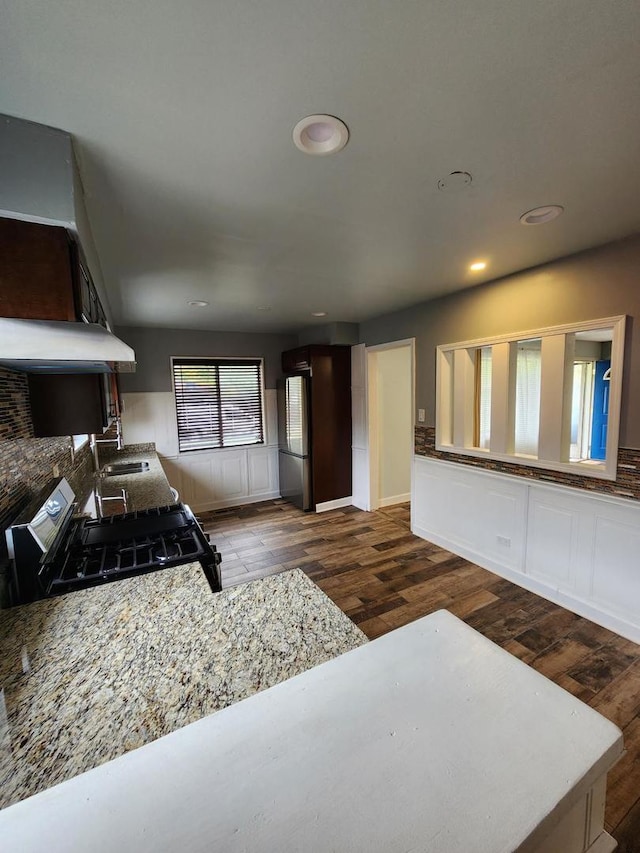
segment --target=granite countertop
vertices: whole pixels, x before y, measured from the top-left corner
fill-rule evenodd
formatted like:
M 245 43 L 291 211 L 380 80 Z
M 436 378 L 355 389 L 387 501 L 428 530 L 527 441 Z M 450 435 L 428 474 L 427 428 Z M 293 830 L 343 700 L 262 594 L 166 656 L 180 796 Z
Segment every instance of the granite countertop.
M 128 498 L 127 503 L 127 511 L 139 510 L 157 506 L 164 506 L 174 502 L 169 484 L 153 444 L 141 445 L 126 445 L 122 451 L 118 451 L 108 445 L 99 446 L 99 460 L 101 468 L 110 463 L 148 461 L 150 470 L 138 473 L 105 477 L 101 478 L 100 484 L 103 497 L 120 497 L 122 488 L 126 490 Z M 80 504 L 84 511 L 95 516 L 95 478 L 88 484 L 89 496 L 83 496 Z M 122 501 L 105 501 L 103 508 L 104 515 L 121 514 L 124 510 Z
M 192 563 L 0 611 L 0 809 L 158 738 L 366 642 L 366 637 L 299 569 L 212 594 L 199 563 Z M 173 503 L 171 491 L 153 444 L 128 446 L 122 451 L 100 447 L 100 466 L 113 462 L 149 461 L 149 472 L 104 478 L 103 495 L 117 494 L 126 487 L 129 511 Z M 121 503 L 105 502 L 105 515 L 123 512 Z M 90 494 L 83 511 L 91 511 Z
M 0 807 L 6 806 L 140 746 L 366 642 L 366 636 L 299 569 L 212 594 L 199 564 L 192 563 L 6 610 L 0 616 L 0 674 L 5 706 L 0 709 Z

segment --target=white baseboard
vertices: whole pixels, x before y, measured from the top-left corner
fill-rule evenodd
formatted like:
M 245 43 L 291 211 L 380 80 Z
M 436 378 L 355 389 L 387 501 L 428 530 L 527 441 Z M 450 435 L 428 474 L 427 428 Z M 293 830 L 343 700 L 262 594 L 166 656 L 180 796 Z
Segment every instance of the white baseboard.
M 626 620 L 576 596 L 563 592 L 528 575 L 511 569 L 472 549 L 416 525 L 412 522 L 411 530 L 416 535 L 474 563 L 530 591 L 602 626 L 636 643 L 640 643 L 640 627 Z
M 378 508 L 383 508 L 394 505 L 402 503 L 409 502 L 411 498 L 411 493 L 405 493 L 407 494 L 402 494 L 379 499 L 378 504 Z
M 316 504 L 315 511 L 319 513 L 350 506 L 353 504 L 352 496 L 341 498 Z
M 280 493 L 277 491 L 251 496 L 245 496 L 233 499 L 214 500 L 196 504 L 189 504 L 195 513 L 230 508 L 280 498 Z
M 596 840 L 587 849 L 586 853 L 613 853 L 617 848 L 617 842 L 604 829 Z

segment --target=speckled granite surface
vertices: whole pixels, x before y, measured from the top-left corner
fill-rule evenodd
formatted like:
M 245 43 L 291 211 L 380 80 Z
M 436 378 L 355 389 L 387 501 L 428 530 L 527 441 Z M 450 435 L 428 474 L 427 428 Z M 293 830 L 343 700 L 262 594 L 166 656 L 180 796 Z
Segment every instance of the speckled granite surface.
M 144 509 L 155 506 L 162 506 L 173 503 L 171 491 L 153 444 L 127 446 L 121 451 L 116 451 L 108 446 L 99 448 L 99 459 L 101 467 L 110 463 L 118 463 L 144 461 L 149 462 L 149 470 L 139 473 L 101 478 L 102 497 L 119 496 L 123 487 L 128 493 L 128 511 Z M 124 510 L 121 501 L 108 501 L 103 504 L 105 515 L 121 514 Z
M 6 714 L 0 708 L 0 807 L 4 807 L 124 753 L 366 642 L 366 637 L 299 569 L 212 594 L 198 564 L 190 564 L 4 611 L 0 615 L 0 671 Z M 23 674 L 23 663 L 31 669 Z

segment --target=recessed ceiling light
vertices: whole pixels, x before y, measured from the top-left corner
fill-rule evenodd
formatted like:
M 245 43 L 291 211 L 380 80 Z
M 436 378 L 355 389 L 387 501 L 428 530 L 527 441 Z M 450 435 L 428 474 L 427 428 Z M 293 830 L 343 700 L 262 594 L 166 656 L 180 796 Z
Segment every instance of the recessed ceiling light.
M 198 300 L 190 300 L 187 304 L 193 307 L 205 307 L 209 305 L 210 304 L 206 301 Z
M 306 153 L 320 156 L 335 153 L 345 147 L 349 138 L 349 131 L 346 125 L 338 118 L 328 115 L 317 114 L 308 116 L 297 123 L 293 131 L 293 140 L 297 148 Z
M 312 312 L 312 316 L 315 317 L 323 317 L 327 316 L 327 312 L 323 311 L 320 311 L 316 312 Z
M 488 264 L 484 261 L 476 261 L 469 265 L 469 270 L 474 272 L 479 271 L 485 270 Z
M 553 220 L 560 216 L 564 211 L 563 207 L 559 205 L 548 205 L 532 209 L 523 214 L 520 218 L 520 222 L 524 225 L 539 225 Z

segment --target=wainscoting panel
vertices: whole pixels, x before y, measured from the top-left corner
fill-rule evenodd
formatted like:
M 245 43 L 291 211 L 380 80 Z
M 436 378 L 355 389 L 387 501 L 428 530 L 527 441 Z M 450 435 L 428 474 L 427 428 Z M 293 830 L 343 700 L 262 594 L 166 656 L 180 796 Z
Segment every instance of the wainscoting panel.
M 635 618 L 640 612 L 640 529 L 637 514 L 634 519 L 622 513 L 619 519 L 601 516 L 596 518 L 595 525 L 592 582 L 592 593 L 593 597 L 604 602 L 613 611 L 627 618 Z
M 491 558 L 502 563 L 515 571 L 524 571 L 526 531 L 526 498 L 520 487 L 506 482 L 495 484 L 486 490 L 485 497 L 481 502 L 481 517 L 482 521 L 479 531 L 483 549 Z
M 574 587 L 575 563 L 577 553 L 579 522 L 579 511 L 565 506 L 558 506 L 556 496 L 552 496 L 556 501 L 535 494 L 535 490 L 531 490 L 529 497 L 528 532 L 529 541 L 527 551 L 526 569 L 529 574 L 553 585 L 569 589 Z
M 443 506 L 443 501 L 447 499 L 448 489 L 444 480 L 446 472 L 435 465 L 425 464 L 423 459 L 414 457 L 412 483 L 411 514 L 411 522 L 412 530 L 425 538 L 429 538 L 429 534 L 439 535 L 446 539 L 447 528 L 447 511 Z
M 241 498 L 247 493 L 248 472 L 247 467 L 246 450 L 240 450 L 227 454 L 216 454 L 213 461 L 214 493 L 215 497 L 220 500 L 233 500 Z
M 549 485 L 415 455 L 413 462 L 412 495 L 412 531 L 420 536 L 635 641 L 640 643 L 640 504 L 557 485 Z
M 453 541 L 457 541 L 464 545 L 470 545 L 477 539 L 480 514 L 476 511 L 480 508 L 474 506 L 475 484 L 471 482 L 465 482 L 462 478 L 452 477 L 450 485 L 450 489 L 445 506 L 445 518 L 447 522 L 446 530 Z
M 177 432 L 174 400 L 171 391 L 124 394 L 123 428 L 125 443 L 155 442 L 160 459 L 169 481 L 180 493 L 180 498 L 196 511 L 218 509 L 279 497 L 277 418 L 276 391 L 268 388 L 265 392 L 265 423 L 267 445 L 182 453 L 178 453 Z
M 179 458 L 173 461 L 182 469 L 182 498 L 195 509 L 203 506 L 208 500 L 215 499 L 220 492 L 220 479 L 214 477 L 214 460 L 210 454 L 203 455 L 196 458 L 185 459 Z
M 232 450 L 220 450 L 202 454 L 170 458 L 159 457 L 171 483 L 179 490 L 182 499 L 196 511 L 219 509 L 273 498 L 279 496 L 277 448 L 240 448 Z
M 519 485 L 495 481 L 488 483 L 483 472 L 459 470 L 459 466 L 433 464 L 421 457 L 414 457 L 413 495 L 412 500 L 412 526 L 415 532 L 453 551 L 462 548 L 472 553 L 480 552 L 515 571 L 522 571 L 524 559 L 525 525 L 525 495 Z
M 249 485 L 249 491 L 252 496 L 271 495 L 278 490 L 278 453 L 276 448 L 267 448 L 247 454 Z

